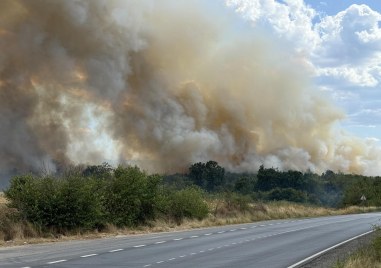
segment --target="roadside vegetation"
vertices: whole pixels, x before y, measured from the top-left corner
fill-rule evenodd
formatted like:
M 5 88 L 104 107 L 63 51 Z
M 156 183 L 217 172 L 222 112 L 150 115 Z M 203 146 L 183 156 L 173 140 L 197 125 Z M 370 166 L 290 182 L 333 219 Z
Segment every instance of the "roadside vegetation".
M 381 231 L 378 226 L 376 229 L 376 236 L 371 244 L 361 249 L 351 256 L 347 260 L 340 262 L 338 262 L 333 268 L 381 268 Z
M 206 163 L 197 163 L 190 166 L 188 173 L 162 176 L 155 174 L 148 174 L 137 167 L 112 167 L 107 164 L 96 166 L 76 166 L 58 174 L 41 176 L 30 174 L 13 177 L 10 185 L 0 197 L 0 244 L 18 243 L 22 241 L 47 241 L 72 237 L 76 238 L 85 236 L 94 237 L 117 233 L 122 234 L 192 228 L 275 219 L 345 214 L 377 210 L 381 203 L 380 187 L 381 179 L 354 175 L 338 174 L 328 171 L 321 175 L 291 171 L 280 171 L 272 168 L 267 169 L 262 166 L 256 174 L 244 173 L 228 173 L 216 162 L 210 161 Z M 359 199 L 363 195 L 368 196 L 365 202 Z

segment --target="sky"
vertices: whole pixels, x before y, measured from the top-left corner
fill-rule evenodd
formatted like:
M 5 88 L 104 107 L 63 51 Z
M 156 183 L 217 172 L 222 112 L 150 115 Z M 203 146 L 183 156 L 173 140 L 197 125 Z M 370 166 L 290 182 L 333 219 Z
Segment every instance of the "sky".
M 372 140 L 381 145 L 381 22 L 381 1 L 375 0 L 354 1 L 350 0 L 327 0 L 323 1 L 307 0 L 228 0 L 227 5 L 233 7 L 246 18 L 253 26 L 263 29 L 275 38 L 280 39 L 291 48 L 294 57 L 303 62 L 308 70 L 314 85 L 324 94 L 331 98 L 332 102 L 343 110 L 347 117 L 340 123 L 344 130 L 362 138 Z

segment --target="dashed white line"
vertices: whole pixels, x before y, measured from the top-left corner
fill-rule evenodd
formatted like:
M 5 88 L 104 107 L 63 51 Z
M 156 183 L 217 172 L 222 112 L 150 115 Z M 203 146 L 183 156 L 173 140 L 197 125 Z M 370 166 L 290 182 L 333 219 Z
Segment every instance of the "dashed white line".
M 54 264 L 68 261 L 66 260 L 58 260 L 56 261 L 49 262 L 46 264 Z
M 140 245 L 132 246 L 135 248 L 145 247 L 147 245 L 142 245 L 144 244 Z
M 144 267 L 150 267 L 152 265 L 150 264 L 146 264 L 148 265 L 144 265 Z
M 202 250 L 200 251 L 199 252 L 199 253 L 203 253 L 206 252 Z
M 189 237 L 191 238 L 198 238 L 200 236 L 195 235 L 193 236 Z
M 187 256 L 186 255 L 183 255 L 179 256 L 179 258 L 183 258 Z
M 230 232 L 233 232 L 237 230 L 238 229 L 231 229 Z
M 189 254 L 191 255 L 196 255 L 198 253 L 193 253 L 195 252 L 191 253 Z
M 176 241 L 179 241 L 183 239 L 184 238 L 176 238 L 172 240 Z
M 246 230 L 248 228 L 245 227 L 243 227 L 239 229 L 243 230 Z
M 208 251 L 213 251 L 215 249 L 213 248 L 209 248 Z
M 99 254 L 90 254 L 86 255 L 80 256 L 82 258 L 86 258 L 96 256 Z
M 159 242 L 155 242 L 155 244 L 159 244 L 166 243 L 166 241 L 157 241 Z
M 160 264 L 164 262 L 165 261 L 159 261 L 155 263 Z
M 113 249 L 115 250 L 110 250 L 109 253 L 117 252 L 122 251 L 124 250 L 122 249 Z
M 211 233 L 208 233 L 203 235 L 208 236 L 212 235 L 212 233 Z
M 227 232 L 225 231 L 219 231 L 218 234 L 221 234 Z

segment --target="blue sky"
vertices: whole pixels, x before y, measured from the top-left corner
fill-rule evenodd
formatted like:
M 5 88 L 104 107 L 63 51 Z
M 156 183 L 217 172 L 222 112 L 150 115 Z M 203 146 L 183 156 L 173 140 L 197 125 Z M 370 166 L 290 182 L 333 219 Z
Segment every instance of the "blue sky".
M 316 87 L 329 97 L 334 104 L 345 112 L 346 117 L 340 124 L 344 130 L 357 136 L 381 145 L 381 0 L 358 1 L 344 0 L 324 0 L 320 1 L 306 0 L 227 0 L 228 5 L 232 6 L 250 20 L 255 27 L 260 27 L 290 46 L 297 57 L 303 60 L 310 70 L 311 79 Z

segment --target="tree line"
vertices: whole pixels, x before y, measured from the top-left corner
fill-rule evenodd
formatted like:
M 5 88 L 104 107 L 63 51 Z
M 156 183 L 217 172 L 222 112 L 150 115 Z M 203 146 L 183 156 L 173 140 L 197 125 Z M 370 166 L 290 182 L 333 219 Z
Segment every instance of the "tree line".
M 207 197 L 216 196 L 224 199 L 228 207 L 244 210 L 251 201 L 275 201 L 280 200 L 334 207 L 353 205 L 364 205 L 381 206 L 381 178 L 339 173 L 328 171 L 322 174 L 289 170 L 284 172 L 274 168 L 260 167 L 257 173 L 236 173 L 228 172 L 215 161 L 193 163 L 186 173 L 168 175 L 148 174 L 137 167 L 120 167 L 114 168 L 107 164 L 88 166 L 78 166 L 60 174 L 39 176 L 31 174 L 13 177 L 9 187 L 4 193 L 10 202 L 9 206 L 17 210 L 17 217 L 22 221 L 29 222 L 41 229 L 53 229 L 59 232 L 67 230 L 84 229 L 101 229 L 110 224 L 118 227 L 143 225 L 158 219 L 180 223 L 186 218 L 195 219 L 202 219 L 212 212 L 205 201 Z M 366 202 L 359 199 L 363 194 L 367 197 Z

